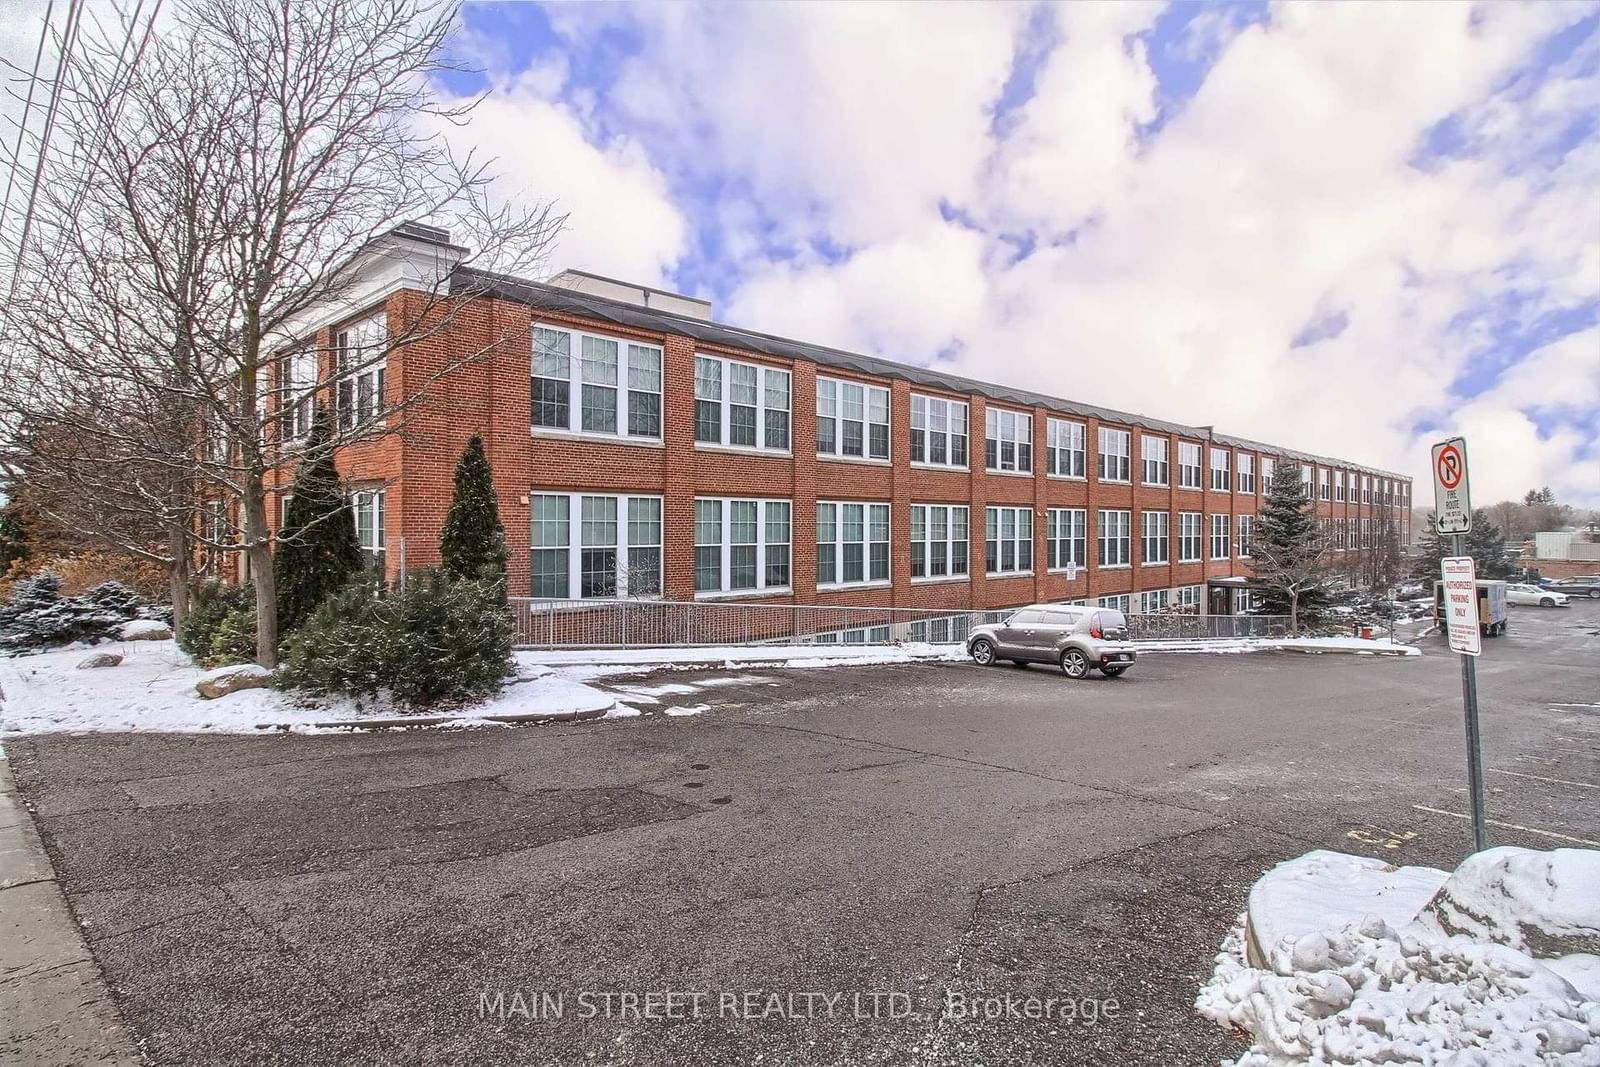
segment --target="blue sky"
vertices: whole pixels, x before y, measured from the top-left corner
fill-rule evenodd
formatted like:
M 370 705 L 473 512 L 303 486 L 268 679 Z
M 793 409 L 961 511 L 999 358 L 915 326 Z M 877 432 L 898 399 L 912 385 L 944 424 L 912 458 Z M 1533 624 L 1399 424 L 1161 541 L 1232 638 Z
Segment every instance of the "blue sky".
M 450 79 L 449 92 L 488 94 L 462 139 L 500 156 L 505 196 L 552 198 L 572 215 L 550 267 L 579 266 L 710 297 L 723 320 L 1293 444 L 1424 475 L 1430 435 L 1468 432 L 1483 499 L 1552 483 L 1569 500 L 1600 507 L 1600 6 L 1591 3 L 1362 5 L 555 5 L 479 3 L 467 7 L 457 50 L 483 72 Z

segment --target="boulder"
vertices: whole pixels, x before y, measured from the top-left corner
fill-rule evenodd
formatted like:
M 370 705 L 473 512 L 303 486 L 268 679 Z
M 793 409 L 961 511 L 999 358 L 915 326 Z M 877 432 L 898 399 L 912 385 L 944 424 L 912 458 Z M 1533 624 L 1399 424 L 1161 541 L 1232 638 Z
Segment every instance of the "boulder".
M 91 669 L 119 666 L 123 658 L 120 654 L 108 652 L 98 652 L 90 655 L 77 664 L 77 669 Z
M 1501 846 L 1476 853 L 1462 862 L 1418 916 L 1417 925 L 1434 934 L 1468 936 L 1475 940 L 1507 945 L 1538 959 L 1552 959 L 1577 953 L 1600 955 L 1600 850 L 1567 848 L 1545 851 Z
M 170 640 L 174 637 L 171 629 L 160 621 L 148 619 L 138 619 L 126 623 L 120 628 L 119 635 L 122 641 L 149 641 Z
M 196 690 L 203 699 L 215 699 L 244 689 L 263 688 L 270 684 L 272 671 L 255 663 L 247 663 L 218 668 L 205 673 L 196 681 Z

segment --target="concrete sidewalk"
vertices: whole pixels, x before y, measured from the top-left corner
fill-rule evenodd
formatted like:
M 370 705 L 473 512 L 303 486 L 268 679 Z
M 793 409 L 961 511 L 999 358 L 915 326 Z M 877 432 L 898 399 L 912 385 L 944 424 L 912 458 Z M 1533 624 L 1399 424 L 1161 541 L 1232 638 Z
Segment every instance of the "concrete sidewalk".
M 124 1028 L 99 971 L 71 917 L 54 872 L 12 778 L 9 766 L 0 750 L 0 1063 L 25 1065 L 64 1064 L 137 1064 L 142 1062 Z

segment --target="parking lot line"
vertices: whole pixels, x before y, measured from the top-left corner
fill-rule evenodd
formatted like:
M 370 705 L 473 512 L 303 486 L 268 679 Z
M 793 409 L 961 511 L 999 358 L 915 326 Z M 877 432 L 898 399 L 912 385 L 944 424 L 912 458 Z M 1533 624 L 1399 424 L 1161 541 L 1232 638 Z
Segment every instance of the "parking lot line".
M 1600 841 L 1595 841 L 1492 819 L 1485 819 L 1489 825 L 1522 831 L 1538 835 L 1588 846 L 1600 848 Z M 1464 820 L 1471 820 L 1469 815 L 1426 806 L 1413 804 L 1414 809 Z
M 1600 785 L 1593 784 L 1529 774 L 1518 772 L 1490 768 L 1490 772 L 1506 775 L 1552 783 L 1592 789 L 1600 789 Z

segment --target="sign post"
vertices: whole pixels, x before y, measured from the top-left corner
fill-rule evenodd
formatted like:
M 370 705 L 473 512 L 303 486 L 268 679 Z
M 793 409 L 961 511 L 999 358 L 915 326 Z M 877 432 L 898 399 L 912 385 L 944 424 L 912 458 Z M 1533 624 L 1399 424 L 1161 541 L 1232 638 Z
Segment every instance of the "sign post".
M 1487 849 L 1475 661 L 1481 653 L 1481 634 L 1475 561 L 1466 551 L 1466 538 L 1472 523 L 1465 440 L 1459 436 L 1433 446 L 1432 453 L 1435 488 L 1435 520 L 1438 533 L 1452 535 L 1454 556 L 1444 558 L 1441 565 L 1447 629 L 1450 647 L 1460 654 L 1462 685 L 1466 724 L 1469 788 L 1475 852 Z

